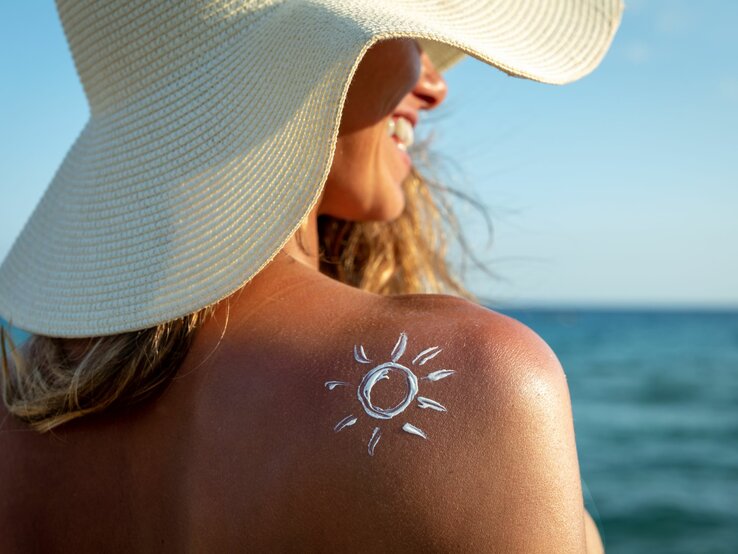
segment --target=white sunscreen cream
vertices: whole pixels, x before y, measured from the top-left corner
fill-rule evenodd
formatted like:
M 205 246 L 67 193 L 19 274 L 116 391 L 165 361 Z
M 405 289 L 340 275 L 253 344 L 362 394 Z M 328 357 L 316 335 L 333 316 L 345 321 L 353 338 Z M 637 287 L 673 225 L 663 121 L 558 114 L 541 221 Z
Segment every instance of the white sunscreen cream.
M 379 364 L 366 371 L 356 387 L 356 397 L 367 416 L 382 421 L 390 420 L 405 412 L 415 400 L 417 408 L 447 413 L 447 408 L 437 401 L 423 396 L 418 396 L 419 388 L 419 381 L 423 380 L 431 383 L 442 380 L 455 374 L 455 370 L 445 369 L 435 370 L 420 378 L 409 368 L 399 362 L 407 349 L 408 339 L 406 333 L 402 332 L 389 356 L 390 360 Z M 372 389 L 380 381 L 390 378 L 397 375 L 405 380 L 406 394 L 399 403 L 392 407 L 385 408 L 372 403 Z M 415 366 L 422 366 L 443 352 L 440 347 L 434 346 L 423 350 L 414 357 L 410 365 Z M 369 456 L 374 456 L 375 450 L 382 434 L 382 428 L 377 425 L 373 429 L 367 448 Z M 354 345 L 353 352 L 354 360 L 360 364 L 373 364 L 372 360 L 368 357 L 363 345 Z M 428 440 L 427 432 L 406 421 L 401 428 L 406 433 Z M 338 432 L 357 423 L 358 416 L 348 415 L 339 421 L 334 427 L 334 431 Z M 340 388 L 350 388 L 354 386 L 350 382 L 338 380 L 325 381 L 324 386 L 330 391 Z

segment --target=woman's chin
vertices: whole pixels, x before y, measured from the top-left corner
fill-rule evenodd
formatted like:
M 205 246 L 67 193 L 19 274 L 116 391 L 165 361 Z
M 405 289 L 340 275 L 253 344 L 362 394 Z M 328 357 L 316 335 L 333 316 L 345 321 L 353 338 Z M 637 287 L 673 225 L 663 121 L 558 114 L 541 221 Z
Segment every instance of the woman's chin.
M 402 214 L 404 210 L 404 203 L 403 205 L 388 207 L 390 206 L 385 207 L 373 214 L 372 214 L 365 219 L 365 221 L 386 222 L 390 222 L 395 220 L 399 218 Z
M 404 212 L 406 200 L 403 185 L 406 171 L 397 171 L 397 168 L 383 168 L 383 171 L 374 173 L 374 177 L 351 180 L 351 186 L 341 187 L 337 186 L 338 181 L 328 181 L 318 213 L 328 215 L 348 221 L 367 222 L 371 221 L 380 222 L 388 222 L 397 219 Z
M 405 198 L 401 182 L 390 182 L 379 189 L 384 193 L 375 197 L 372 208 L 366 215 L 365 221 L 383 221 L 388 222 L 397 219 L 403 212 L 405 208 Z
M 355 204 L 350 209 L 346 203 L 332 209 L 325 207 L 319 211 L 319 215 L 327 215 L 348 221 L 363 222 L 389 222 L 395 220 L 403 213 L 405 206 L 404 194 L 399 197 L 393 195 L 392 197 L 377 199 L 368 206 L 363 206 Z

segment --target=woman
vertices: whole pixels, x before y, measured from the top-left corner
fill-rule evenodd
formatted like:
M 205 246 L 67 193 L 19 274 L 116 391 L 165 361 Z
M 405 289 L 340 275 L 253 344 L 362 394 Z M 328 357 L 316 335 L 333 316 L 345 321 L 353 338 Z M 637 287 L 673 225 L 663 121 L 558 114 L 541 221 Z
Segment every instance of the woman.
M 140 14 L 59 2 L 59 9 L 91 107 L 92 118 L 56 178 L 74 184 L 54 183 L 0 271 L 1 315 L 37 334 L 4 370 L 4 409 L 0 417 L 0 551 L 273 552 L 596 552 L 599 538 L 583 507 L 566 375 L 542 339 L 522 324 L 463 299 L 441 294 L 381 294 L 421 290 L 423 278 L 454 287 L 440 260 L 432 258 L 431 230 L 420 226 L 423 183 L 406 152 L 422 114 L 443 103 L 447 86 L 428 55 L 435 43 L 412 39 L 414 33 L 357 4 L 346 15 L 343 4 L 246 6 L 243 14 L 223 3 L 218 10 L 166 14 L 167 3 L 148 2 Z M 244 204 L 207 185 L 197 188 L 167 166 L 148 161 L 155 134 L 124 135 L 116 126 L 126 118 L 141 126 L 146 103 L 157 97 L 155 125 L 164 126 L 165 105 L 196 79 L 188 74 L 177 90 L 162 85 L 157 92 L 130 60 L 144 59 L 142 36 L 108 49 L 104 38 L 128 30 L 181 40 L 167 30 L 188 25 L 179 15 L 201 17 L 202 32 L 219 31 L 211 44 L 231 44 L 219 24 L 242 25 L 251 47 L 279 32 L 280 42 L 252 59 L 269 61 L 269 69 L 251 63 L 250 70 L 284 80 L 263 97 L 288 110 L 273 109 L 269 133 L 248 143 L 240 158 L 266 159 L 275 144 L 289 154 L 284 137 L 300 136 L 299 155 L 327 150 L 292 124 L 311 113 L 325 127 L 323 108 L 339 110 L 340 125 L 323 187 L 319 161 L 303 167 L 292 158 L 286 162 L 295 189 Z M 246 284 L 216 280 L 229 267 L 222 252 L 258 233 L 258 225 L 238 227 L 222 213 L 250 214 L 263 211 L 279 248 L 251 264 Z M 350 87 L 331 100 L 330 91 L 312 97 L 301 84 L 314 72 L 326 83 L 332 78 L 315 46 L 337 43 L 362 20 L 395 28 L 340 45 L 349 66 L 332 65 Z M 276 212 L 309 182 L 317 196 L 301 200 L 307 215 L 293 220 Z M 75 259 L 41 283 L 31 282 L 64 247 Z M 215 113 L 189 127 L 213 138 L 229 122 Z M 611 9 L 609 31 L 600 37 L 600 53 L 577 69 L 596 66 L 616 27 L 619 9 Z M 45 257 L 28 246 L 43 225 L 56 249 Z M 299 54 L 308 66 L 299 80 L 277 68 Z M 68 292 L 80 284 L 60 279 L 79 265 L 78 279 L 98 278 L 82 295 Z M 117 70 L 138 77 L 115 88 L 104 80 Z M 203 71 L 209 87 L 223 82 L 213 59 Z M 394 229 L 383 244 L 368 240 L 365 229 Z M 17 286 L 24 256 L 40 264 Z M 134 255 L 148 233 L 165 242 Z M 177 56 L 163 56 L 161 75 L 173 75 Z M 140 188 L 122 186 L 148 167 Z M 192 141 L 180 141 L 176 159 L 182 162 Z M 434 36 L 480 54 L 451 36 Z M 234 264 L 254 251 L 243 249 L 229 259 Z M 43 217 L 48 203 L 58 219 L 51 223 Z M 98 211 L 110 228 L 92 227 Z M 337 31 L 328 38 L 310 23 Z M 305 34 L 296 38 L 289 26 L 299 24 Z M 38 308 L 48 301 L 69 309 Z M 174 127 L 161 130 L 173 143 Z M 238 192 L 254 183 L 238 180 Z M 114 152 L 105 158 L 103 140 Z M 439 21 L 449 14 L 436 6 Z M 8 291 L 26 298 L 15 303 Z M 219 91 L 222 112 L 227 92 Z

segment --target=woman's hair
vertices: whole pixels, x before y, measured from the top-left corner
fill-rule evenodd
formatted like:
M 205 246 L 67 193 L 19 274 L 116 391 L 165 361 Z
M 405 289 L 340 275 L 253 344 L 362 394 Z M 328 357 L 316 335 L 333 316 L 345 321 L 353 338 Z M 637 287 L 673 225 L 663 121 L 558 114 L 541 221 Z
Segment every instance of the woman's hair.
M 187 352 L 197 330 L 213 310 L 212 306 L 178 319 L 138 331 L 114 335 L 89 338 L 76 353 L 69 348 L 73 340 L 32 335 L 19 351 L 0 328 L 0 345 L 2 361 L 2 387 L 3 401 L 11 414 L 41 432 L 46 432 L 66 422 L 88 414 L 137 403 L 161 391 L 174 375 Z M 8 353 L 12 361 L 12 368 L 8 361 Z M 6 348 L 6 341 L 10 346 L 10 353 Z
M 46 432 L 64 423 L 85 415 L 137 403 L 162 391 L 170 381 L 187 353 L 197 331 L 215 309 L 211 306 L 190 315 L 143 330 L 115 335 L 90 338 L 82 341 L 34 335 L 18 350 L 0 328 L 3 400 L 10 413 L 40 432 Z M 388 222 L 349 222 L 328 216 L 320 216 L 318 223 L 321 271 L 337 280 L 362 289 L 382 294 L 445 292 L 476 299 L 454 275 L 446 260 L 449 234 L 460 243 L 462 255 L 486 271 L 468 247 L 448 198 L 449 192 L 458 195 L 478 207 L 489 225 L 486 213 L 477 202 L 456 191 L 442 187 L 413 169 L 403 184 L 406 201 L 405 209 L 398 219 Z
M 456 234 L 460 234 L 458 223 L 448 199 L 442 194 L 433 195 L 433 190 L 444 192 L 441 187 L 424 178 L 414 167 L 403 185 L 406 206 L 402 214 L 395 220 L 388 222 L 352 222 L 324 215 L 318 217 L 318 231 L 320 243 L 320 268 L 322 272 L 340 281 L 364 290 L 380 294 L 397 294 L 423 292 L 443 293 L 447 292 L 474 299 L 472 295 L 453 274 L 446 260 L 448 244 L 442 222 L 446 222 Z

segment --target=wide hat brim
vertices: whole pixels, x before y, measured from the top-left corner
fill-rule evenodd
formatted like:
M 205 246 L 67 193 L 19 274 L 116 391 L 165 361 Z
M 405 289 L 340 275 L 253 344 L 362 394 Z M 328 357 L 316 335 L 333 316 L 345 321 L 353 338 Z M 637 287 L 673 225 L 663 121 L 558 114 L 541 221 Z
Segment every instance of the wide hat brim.
M 152 32 L 168 41 L 138 39 L 136 57 L 146 63 L 129 75 L 128 87 L 115 80 L 116 54 L 88 46 L 105 23 L 94 3 L 80 3 L 65 8 L 60 0 L 60 13 L 90 105 L 91 115 L 0 269 L 0 314 L 16 327 L 45 336 L 74 337 L 108 335 L 150 327 L 191 313 L 225 298 L 243 286 L 278 253 L 318 201 L 331 166 L 344 100 L 352 77 L 365 52 L 379 40 L 401 37 L 417 37 L 441 71 L 466 53 L 515 76 L 561 85 L 586 75 L 598 65 L 609 47 L 620 20 L 620 0 L 500 0 L 496 1 L 358 0 L 266 3 L 262 10 L 239 13 L 234 7 L 200 13 L 189 33 L 181 33 L 183 23 L 175 13 L 161 19 Z M 139 18 L 136 29 L 146 32 L 146 22 Z

